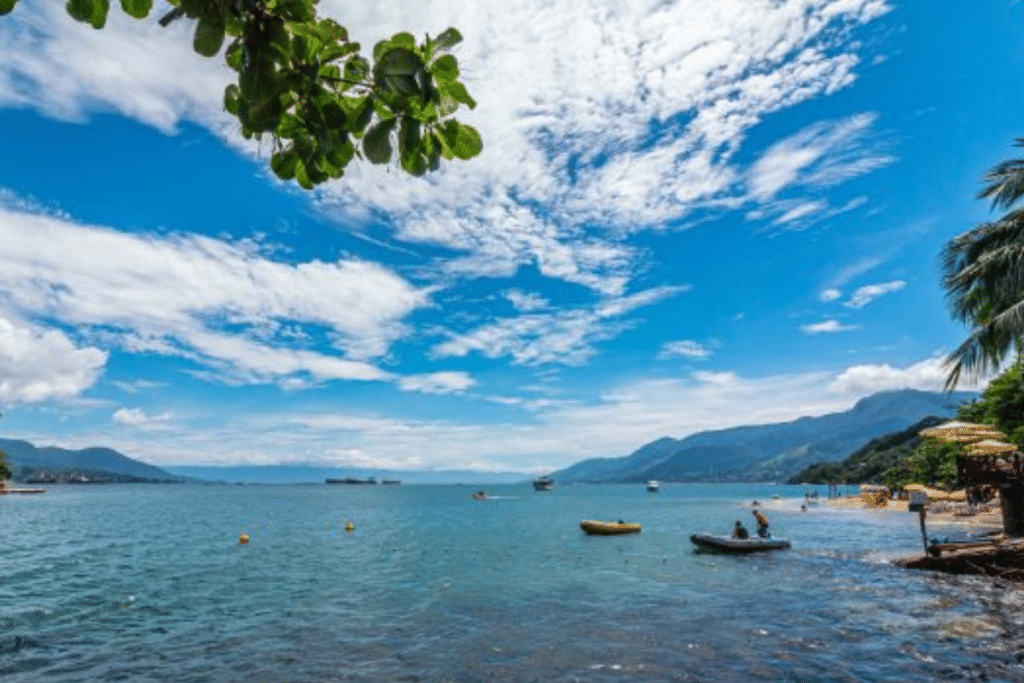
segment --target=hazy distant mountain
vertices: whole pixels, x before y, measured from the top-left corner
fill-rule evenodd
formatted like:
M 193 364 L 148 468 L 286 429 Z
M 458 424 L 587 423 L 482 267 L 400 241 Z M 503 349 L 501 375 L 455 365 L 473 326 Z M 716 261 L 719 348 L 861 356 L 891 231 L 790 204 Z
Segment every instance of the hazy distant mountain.
M 135 480 L 156 481 L 176 481 L 181 479 L 160 468 L 133 459 L 109 448 L 95 447 L 77 450 L 71 450 L 52 446 L 38 447 L 24 440 L 0 439 L 0 451 L 5 454 L 9 466 L 17 479 L 46 477 L 64 481 L 71 475 L 115 481 Z
M 492 484 L 523 482 L 529 476 L 523 473 L 492 473 L 468 471 L 405 471 L 374 469 L 358 469 L 284 465 L 256 466 L 167 466 L 166 470 L 176 475 L 211 482 L 280 484 L 295 483 L 323 483 L 328 478 L 353 478 L 364 479 L 372 477 L 379 482 L 385 479 L 398 480 L 405 484 L 428 483 L 434 484 L 441 483 Z
M 624 457 L 586 460 L 550 475 L 560 483 L 585 482 L 641 482 L 652 479 L 667 481 L 783 481 L 811 464 L 840 461 L 871 439 L 906 428 L 928 416 L 952 417 L 962 403 L 978 396 L 972 392 L 927 392 L 913 389 L 878 393 L 863 399 L 848 411 L 816 417 L 804 417 L 791 422 L 741 427 L 697 433 L 681 439 L 661 438 Z

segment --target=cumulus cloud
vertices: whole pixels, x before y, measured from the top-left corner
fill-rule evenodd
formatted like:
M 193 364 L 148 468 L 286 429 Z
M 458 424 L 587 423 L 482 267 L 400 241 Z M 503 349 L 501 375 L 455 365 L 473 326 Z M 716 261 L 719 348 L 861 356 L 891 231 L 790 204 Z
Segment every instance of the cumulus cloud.
M 52 317 L 66 324 L 94 330 L 97 339 L 131 351 L 179 355 L 222 370 L 244 381 L 266 381 L 304 373 L 316 379 L 390 379 L 391 375 L 367 362 L 386 353 L 391 343 L 407 333 L 402 318 L 428 302 L 428 294 L 384 267 L 360 260 L 290 263 L 272 260 L 241 244 L 194 235 L 134 235 L 100 227 L 79 225 L 60 218 L 0 209 L 0 291 L 10 304 L 28 315 Z M 303 348 L 304 341 L 294 328 L 328 329 L 318 347 Z
M 819 301 L 825 303 L 833 301 L 841 297 L 843 293 L 838 289 L 832 288 L 828 288 L 819 293 Z
M 934 356 L 903 368 L 895 367 L 888 364 L 868 364 L 853 366 L 840 373 L 830 385 L 830 390 L 838 392 L 868 394 L 887 390 L 908 388 L 932 391 L 943 391 L 949 372 L 944 356 Z M 978 390 L 986 385 L 989 378 L 982 378 L 969 382 L 962 382 L 958 390 Z
M 856 329 L 857 327 L 853 325 L 845 325 L 834 319 L 829 319 L 818 323 L 802 325 L 799 329 L 806 334 L 811 334 L 836 333 Z
M 665 343 L 662 347 L 659 353 L 659 358 L 668 358 L 677 356 L 702 360 L 709 358 L 712 354 L 712 350 L 697 341 L 691 340 L 680 340 Z
M 858 288 L 843 305 L 852 308 L 859 309 L 883 295 L 901 290 L 905 287 L 906 282 L 901 280 L 893 280 L 893 281 L 868 285 Z
M 169 412 L 165 412 L 151 415 L 139 408 L 120 408 L 112 414 L 111 418 L 113 422 L 133 427 L 150 428 L 160 425 L 170 420 L 173 415 Z
M 108 357 L 106 351 L 93 347 L 79 347 L 60 330 L 37 328 L 16 320 L 0 316 L 0 401 L 9 404 L 40 402 L 51 399 L 66 399 L 73 398 L 93 385 L 102 373 Z

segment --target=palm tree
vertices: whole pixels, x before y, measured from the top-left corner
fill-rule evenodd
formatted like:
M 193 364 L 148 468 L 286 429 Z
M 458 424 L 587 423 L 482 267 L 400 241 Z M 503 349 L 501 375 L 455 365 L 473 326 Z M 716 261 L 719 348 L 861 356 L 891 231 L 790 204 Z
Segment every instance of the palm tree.
M 1024 195 L 1024 159 L 1015 159 L 1001 163 L 985 175 L 986 185 L 978 197 L 990 199 L 994 209 L 1004 209 L 1008 212 L 996 221 L 983 223 L 951 240 L 942 251 L 943 282 L 954 318 L 973 326 L 970 336 L 946 359 L 951 369 L 946 384 L 947 389 L 954 388 L 964 374 L 979 376 L 997 368 L 1012 350 L 1019 359 L 1024 345 L 1024 207 L 1013 208 Z M 1017 147 L 1024 147 L 1024 137 L 1016 141 Z

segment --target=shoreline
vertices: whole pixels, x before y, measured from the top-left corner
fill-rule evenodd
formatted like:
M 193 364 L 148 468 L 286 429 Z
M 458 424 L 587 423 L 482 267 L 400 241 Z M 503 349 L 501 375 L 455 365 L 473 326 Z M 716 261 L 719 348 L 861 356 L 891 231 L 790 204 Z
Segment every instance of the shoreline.
M 927 511 L 926 524 L 947 525 L 953 525 L 965 527 L 972 529 L 985 530 L 993 529 L 1001 531 L 1003 527 L 1001 511 L 997 500 L 987 504 L 988 510 L 968 515 L 958 514 L 952 511 L 937 512 L 932 510 Z M 917 517 L 919 513 L 908 511 L 909 503 L 905 500 L 888 500 L 886 505 L 878 507 L 869 505 L 860 495 L 835 498 L 828 498 L 820 499 L 821 504 L 834 509 L 850 510 L 861 509 L 871 513 L 884 514 L 902 514 Z

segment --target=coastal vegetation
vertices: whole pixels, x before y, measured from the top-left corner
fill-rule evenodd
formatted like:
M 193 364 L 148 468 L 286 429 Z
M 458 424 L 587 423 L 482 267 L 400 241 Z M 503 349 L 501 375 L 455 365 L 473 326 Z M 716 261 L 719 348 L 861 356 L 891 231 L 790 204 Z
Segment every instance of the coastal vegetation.
M 1013 159 L 995 166 L 985 175 L 985 185 L 978 198 L 991 199 L 993 209 L 1002 209 L 1007 212 L 996 220 L 983 223 L 949 241 L 942 252 L 943 283 L 954 318 L 972 326 L 970 334 L 948 358 L 951 368 L 946 388 L 954 388 L 963 375 L 980 376 L 998 368 L 1011 353 L 1016 354 L 1017 379 L 1024 381 L 1020 366 L 1021 351 L 1024 344 L 1024 206 L 1019 205 L 1024 193 L 1024 159 Z M 1024 146 L 1024 138 L 1017 139 L 1017 146 Z
M 442 159 L 472 159 L 483 150 L 479 131 L 452 116 L 464 105 L 472 109 L 476 104 L 461 81 L 458 61 L 448 51 L 463 39 L 455 27 L 418 43 L 412 34 L 403 31 L 376 43 L 369 57 L 362 56 L 360 44 L 349 40 L 348 29 L 329 18 L 317 18 L 316 0 L 166 0 L 172 8 L 158 21 L 163 27 L 183 17 L 196 20 L 192 48 L 205 57 L 217 56 L 227 40 L 225 60 L 239 77 L 224 90 L 224 109 L 237 118 L 244 138 L 271 138 L 270 168 L 282 180 L 294 180 L 306 190 L 342 174 L 356 156 L 377 165 L 391 162 L 396 144 L 399 167 L 416 177 L 439 168 Z M 106 25 L 110 0 L 68 0 L 66 10 L 75 19 L 99 29 Z M 120 0 L 124 13 L 141 20 L 152 11 L 153 0 Z M 18 0 L 0 0 L 0 16 L 13 12 Z
M 6 457 L 4 453 L 0 450 L 0 481 L 4 481 L 12 478 L 12 473 L 6 461 Z
M 937 439 L 920 437 L 918 432 L 946 421 L 936 417 L 928 417 L 906 429 L 873 439 L 841 462 L 818 463 L 803 470 L 789 479 L 789 483 L 885 484 L 891 488 L 901 488 L 911 483 L 952 489 L 958 486 L 956 458 L 964 452 L 962 445 Z M 957 412 L 956 418 L 968 422 L 988 424 L 1007 435 L 1009 442 L 1024 449 L 1024 385 L 1021 381 L 1022 364 L 1019 360 L 992 381 L 977 400 L 964 403 Z

